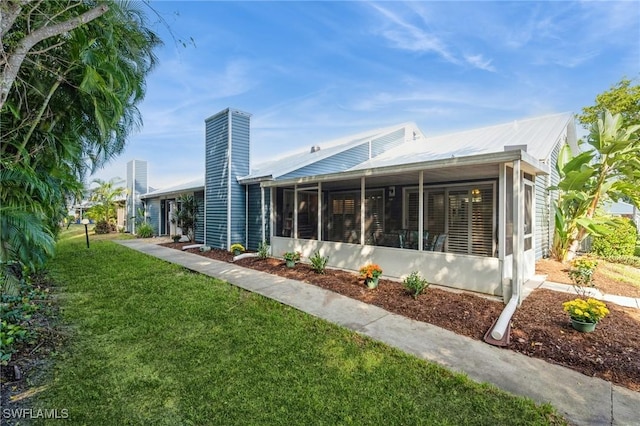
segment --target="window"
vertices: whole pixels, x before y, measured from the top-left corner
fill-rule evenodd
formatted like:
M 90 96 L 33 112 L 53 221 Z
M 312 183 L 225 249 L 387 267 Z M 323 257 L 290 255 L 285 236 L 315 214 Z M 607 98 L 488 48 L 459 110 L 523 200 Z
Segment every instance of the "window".
M 453 185 L 447 188 L 439 187 L 431 187 L 425 188 L 424 230 L 429 239 L 423 246 L 428 247 L 434 238 L 441 234 L 447 234 L 446 243 L 446 251 L 455 253 L 470 254 L 481 256 L 495 256 L 495 230 L 496 226 L 495 209 L 495 191 L 493 182 L 483 182 L 478 184 Z M 408 229 L 417 231 L 419 216 L 419 194 L 417 189 L 410 189 L 405 192 L 405 218 L 404 222 Z
M 330 194 L 329 203 L 330 208 L 329 241 L 344 242 L 356 244 L 360 244 L 361 224 L 360 210 L 361 204 L 360 195 L 360 191 L 355 191 L 351 192 L 335 193 Z M 366 191 L 365 200 L 365 243 L 369 244 L 384 232 L 384 190 L 380 189 Z
M 533 247 L 533 186 L 532 182 L 525 181 L 524 190 L 524 250 L 531 250 Z

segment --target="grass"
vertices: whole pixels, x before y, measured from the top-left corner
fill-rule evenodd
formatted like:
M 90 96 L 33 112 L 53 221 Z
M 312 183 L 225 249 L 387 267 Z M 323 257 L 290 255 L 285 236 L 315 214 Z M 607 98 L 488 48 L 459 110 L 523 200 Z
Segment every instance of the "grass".
M 478 425 L 563 423 L 549 405 L 537 406 L 528 399 L 514 397 L 489 385 L 479 385 L 459 375 L 309 315 L 217 280 L 133 251 L 102 238 L 91 241 L 91 248 L 86 250 L 84 235 L 71 232 L 58 245 L 57 256 L 50 266 L 51 276 L 59 283 L 64 322 L 73 332 L 63 353 L 59 355 L 48 387 L 38 396 L 37 407 L 67 409 L 71 424 L 130 424 L 225 424 L 391 424 Z
M 600 273 L 616 281 L 640 288 L 640 269 L 627 265 L 609 262 L 601 262 L 599 269 Z

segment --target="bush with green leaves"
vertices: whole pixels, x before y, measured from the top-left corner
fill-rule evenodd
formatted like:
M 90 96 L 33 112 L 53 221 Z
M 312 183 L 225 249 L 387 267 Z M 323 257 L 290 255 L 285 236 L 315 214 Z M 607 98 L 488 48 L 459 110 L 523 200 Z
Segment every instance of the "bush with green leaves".
M 140 225 L 139 225 L 137 229 L 136 230 L 136 235 L 140 238 L 149 238 L 153 237 L 154 233 L 154 229 L 152 225 L 146 222 Z
M 262 241 L 258 247 L 257 253 L 257 257 L 260 259 L 265 259 L 268 257 L 269 253 L 269 245 L 265 242 L 267 241 Z
M 607 261 L 613 263 L 627 265 L 637 268 L 640 268 L 640 256 L 610 256 L 603 258 Z
M 107 221 L 103 220 L 99 220 L 96 224 L 94 228 L 94 232 L 97 234 L 107 234 L 111 232 L 112 228 L 112 227 Z
M 410 275 L 405 278 L 402 283 L 404 287 L 412 296 L 415 299 L 427 289 L 429 285 L 428 281 L 420 276 L 420 275 L 417 271 L 413 271 Z
M 635 250 L 637 238 L 637 230 L 632 220 L 625 218 L 620 218 L 613 221 L 613 223 L 604 226 L 610 231 L 605 235 L 594 237 L 591 250 L 592 253 L 602 257 L 621 256 L 633 256 Z
M 324 274 L 326 267 L 329 258 L 321 255 L 319 251 L 316 251 L 309 259 L 311 263 L 311 266 L 314 271 L 319 274 Z

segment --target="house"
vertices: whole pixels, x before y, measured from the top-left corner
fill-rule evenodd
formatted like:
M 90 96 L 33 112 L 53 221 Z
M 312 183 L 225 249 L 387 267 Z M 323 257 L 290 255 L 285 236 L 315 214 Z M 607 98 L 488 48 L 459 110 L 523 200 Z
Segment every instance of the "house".
M 200 201 L 202 211 L 195 239 L 216 248 L 227 248 L 237 241 L 254 250 L 263 241 L 269 242 L 274 256 L 295 249 L 307 258 L 317 251 L 330 258 L 327 266 L 355 270 L 369 261 L 381 264 L 385 276 L 399 279 L 416 270 L 431 283 L 509 298 L 534 272 L 536 259 L 548 256 L 553 236 L 552 192 L 546 189 L 559 180 L 554 164 L 564 143 L 577 150 L 574 115 L 567 113 L 515 121 L 505 124 L 432 137 L 428 137 L 412 122 L 373 130 L 312 146 L 306 150 L 253 166 L 250 156 L 250 114 L 232 109 L 226 109 L 206 119 L 205 162 L 205 180 L 142 195 L 147 211 L 159 235 L 171 233 L 169 215 L 180 193 L 191 193 Z

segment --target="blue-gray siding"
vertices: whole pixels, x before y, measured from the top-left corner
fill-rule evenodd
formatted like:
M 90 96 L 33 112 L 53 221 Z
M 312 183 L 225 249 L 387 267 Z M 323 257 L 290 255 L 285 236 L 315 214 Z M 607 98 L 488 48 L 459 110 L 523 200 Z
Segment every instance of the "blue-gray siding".
M 262 240 L 262 203 L 260 184 L 255 184 L 248 187 L 248 194 L 247 207 L 248 211 L 247 230 L 248 235 L 247 248 L 253 250 L 257 249 Z M 269 226 L 270 208 L 270 189 L 265 187 L 265 210 L 264 208 L 265 216 L 265 239 L 268 245 L 270 232 Z
M 154 229 L 154 235 L 156 236 L 160 235 L 160 225 L 159 221 L 160 207 L 160 200 L 158 199 L 147 200 L 146 211 L 146 220 Z
M 281 179 L 292 178 L 338 172 L 347 170 L 369 159 L 377 156 L 401 144 L 405 141 L 405 129 L 403 128 L 385 135 L 371 140 L 365 140 L 361 143 L 353 147 L 298 169 L 278 178 Z
M 343 171 L 355 166 L 365 161 L 369 158 L 369 143 L 365 142 L 361 144 L 306 166 L 282 176 L 278 179 L 283 179 L 323 174 Z
M 559 153 L 563 143 L 559 142 L 551 153 L 547 163 L 550 165 L 550 175 L 538 175 L 535 180 L 536 202 L 536 219 L 535 256 L 536 260 L 549 257 L 553 242 L 555 209 L 553 201 L 557 196 L 557 191 L 550 191 L 548 187 L 559 184 L 559 175 L 556 168 Z
M 237 111 L 227 109 L 213 116 L 206 120 L 205 167 L 205 191 L 206 209 L 205 213 L 206 229 L 204 237 L 206 244 L 216 248 L 227 249 L 228 239 L 232 239 L 230 243 L 239 242 L 246 244 L 246 219 L 245 188 L 237 182 L 237 176 L 246 176 L 249 172 L 249 115 Z M 231 212 L 231 224 L 228 219 L 230 206 Z
M 234 112 L 231 117 L 232 121 L 231 136 L 231 180 L 230 185 L 231 191 L 231 243 L 240 242 L 246 246 L 247 244 L 247 234 L 246 223 L 247 219 L 246 190 L 245 186 L 238 183 L 236 178 L 248 175 L 250 171 L 250 120 L 248 115 L 238 113 Z
M 405 139 L 405 127 L 396 131 L 371 141 L 371 154 L 372 158 L 377 156 L 403 143 Z
M 197 203 L 198 207 L 196 228 L 195 235 L 195 242 L 200 243 L 204 242 L 204 235 L 205 221 L 204 216 L 205 206 L 204 195 L 204 191 L 199 191 L 194 193 L 194 198 Z

